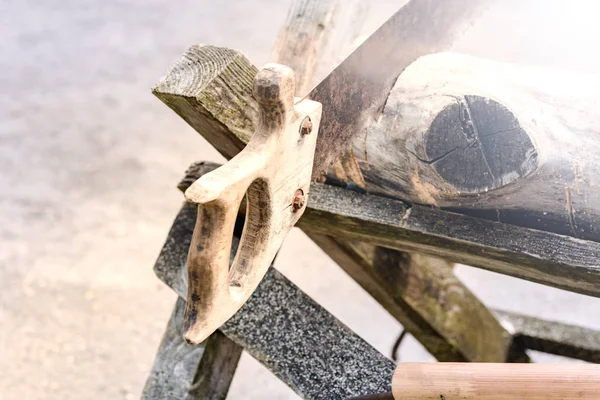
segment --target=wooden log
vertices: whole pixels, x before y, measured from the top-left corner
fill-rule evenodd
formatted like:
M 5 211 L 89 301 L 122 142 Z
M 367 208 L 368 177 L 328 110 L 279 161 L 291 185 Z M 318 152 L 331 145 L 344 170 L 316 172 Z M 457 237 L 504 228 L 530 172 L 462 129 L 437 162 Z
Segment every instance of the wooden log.
M 201 345 L 191 346 L 184 341 L 182 332 L 185 303 L 184 299 L 178 298 L 158 351 L 150 374 L 143 389 L 142 400 L 176 399 L 195 400 L 221 400 L 226 398 L 241 352 L 242 348 L 218 332 Z
M 456 279 L 447 265 L 443 265 L 438 261 L 427 265 L 431 275 L 440 278 L 440 290 L 431 290 L 430 295 L 426 300 L 416 300 L 410 296 L 423 294 L 413 288 L 405 290 L 376 289 L 386 278 L 378 275 L 385 267 L 378 271 L 372 268 L 366 274 L 359 272 L 374 262 L 367 260 L 361 260 L 360 252 L 352 251 L 350 245 L 339 243 L 334 239 L 311 237 L 319 244 L 355 279 L 375 296 L 416 338 L 420 340 L 436 358 L 446 361 L 505 361 L 509 346 L 508 335 L 481 303 Z M 201 66 L 213 64 L 220 65 L 221 62 L 195 61 L 195 57 L 214 57 L 217 52 L 213 47 L 204 52 L 204 47 L 194 47 L 180 61 L 188 67 L 173 67 L 176 72 L 163 79 L 155 89 L 155 94 L 169 105 L 188 105 L 190 109 L 182 109 L 178 106 L 172 108 L 186 119 L 201 135 L 203 127 L 212 126 L 233 126 L 237 119 L 230 119 L 235 113 L 212 114 L 208 111 L 214 104 L 210 101 L 205 105 L 205 96 L 201 94 L 203 86 L 189 87 L 188 82 L 195 82 L 193 66 Z M 426 303 L 434 304 L 438 301 L 437 294 L 446 291 L 464 294 L 454 309 L 462 312 L 437 314 L 432 308 L 423 307 Z M 237 70 L 242 63 L 242 57 L 232 57 L 230 52 L 226 51 L 223 59 L 228 60 L 235 59 L 231 67 L 222 68 L 229 77 L 238 74 Z M 225 96 L 220 106 L 221 112 L 225 109 L 230 96 Z M 211 134 L 204 136 L 212 143 L 219 137 Z M 479 321 L 480 330 L 472 329 L 474 321 Z M 208 122 L 198 121 L 209 116 L 216 121 Z M 240 74 L 253 68 L 246 66 L 240 68 Z M 403 298 L 401 307 L 393 304 Z M 183 76 L 180 71 L 184 71 L 192 76 Z M 213 85 L 208 82 L 204 82 L 210 89 Z M 395 261 L 404 259 L 401 257 L 393 257 Z M 398 268 L 400 265 L 392 265 L 390 269 Z M 345 252 L 349 252 L 349 256 L 341 256 Z M 418 317 L 418 323 L 410 321 Z M 178 96 L 186 100 L 175 100 Z M 230 157 L 234 155 L 227 152 L 226 156 Z M 197 117 L 189 118 L 196 112 Z M 186 86 L 178 89 L 178 85 Z M 433 272 L 433 267 L 439 271 Z
M 247 351 L 304 399 L 348 398 L 348 397 L 391 391 L 391 377 L 396 365 L 376 350 L 315 302 L 272 267 L 255 292 L 237 314 L 219 329 L 222 333 Z M 187 253 L 196 219 L 197 208 L 193 205 L 185 203 L 175 220 L 155 265 L 155 271 L 158 277 L 169 286 L 184 300 L 187 296 L 186 267 Z M 231 252 L 232 258 L 237 250 L 244 219 L 239 219 Z
M 345 162 L 344 158 L 352 157 L 352 151 L 348 152 L 350 142 L 358 137 L 362 138 L 370 123 L 380 117 L 390 92 L 398 78 L 409 65 L 420 57 L 448 49 L 464 29 L 478 17 L 493 1 L 487 0 L 469 0 L 468 5 L 462 0 L 411 0 L 395 13 L 383 24 L 339 66 L 310 92 L 307 98 L 323 104 L 322 131 L 318 139 L 312 174 L 313 180 L 321 181 L 328 168 L 337 161 Z M 354 179 L 361 173 L 358 169 Z
M 396 370 L 393 380 L 393 392 L 395 400 L 452 400 L 456 399 L 467 400 L 549 400 L 553 399 L 568 400 L 588 400 L 597 399 L 600 391 L 600 367 L 596 365 L 531 364 L 457 363 L 402 363 Z
M 423 57 L 411 65 L 399 78 L 391 92 L 382 115 L 351 147 L 352 160 L 331 170 L 328 177 L 331 183 L 420 204 L 425 204 L 487 219 L 598 241 L 600 236 L 600 167 L 596 155 L 600 153 L 600 113 L 595 112 L 596 97 L 600 87 L 600 77 L 507 64 L 447 53 Z

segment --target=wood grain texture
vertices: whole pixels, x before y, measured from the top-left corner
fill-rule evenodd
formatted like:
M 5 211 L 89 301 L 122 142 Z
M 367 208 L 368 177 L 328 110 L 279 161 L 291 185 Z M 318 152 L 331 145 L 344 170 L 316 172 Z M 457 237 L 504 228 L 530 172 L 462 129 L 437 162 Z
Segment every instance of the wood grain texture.
M 360 181 L 353 180 L 343 166 L 329 175 L 330 181 L 338 185 L 405 200 L 411 203 L 425 204 L 487 219 L 598 241 L 600 237 L 600 167 L 596 155 L 600 153 L 600 115 L 593 109 L 600 87 L 600 78 L 594 75 L 579 75 L 566 72 L 506 64 L 456 54 L 444 53 L 420 58 L 402 73 L 391 92 L 380 119 L 370 125 L 364 135 L 353 142 L 352 151 L 354 161 L 353 170 L 359 169 Z
M 226 398 L 241 352 L 242 348 L 219 333 L 201 345 L 191 346 L 184 341 L 182 332 L 185 303 L 184 299 L 178 298 L 157 353 L 152 369 L 144 387 L 141 399 L 146 400 L 179 399 L 192 400 L 221 400 Z
M 320 62 L 320 55 L 323 54 L 322 48 L 326 46 L 329 36 L 329 32 L 332 28 L 332 21 L 338 0 L 330 0 L 314 1 L 294 1 L 289 8 L 286 20 L 278 36 L 277 41 L 273 49 L 271 59 L 275 62 L 290 66 L 297 75 L 297 93 L 306 93 L 312 88 L 310 81 Z
M 200 343 L 236 313 L 254 291 L 268 269 L 287 234 L 304 212 L 309 193 L 311 169 L 321 114 L 321 105 L 308 99 L 294 104 L 295 82 L 294 72 L 289 68 L 278 64 L 268 64 L 254 77 L 254 96 L 259 104 L 259 118 L 255 133 L 246 147 L 226 164 L 200 178 L 185 191 L 186 200 L 198 205 L 198 217 L 188 256 L 188 281 L 189 287 L 184 329 L 184 337 L 192 343 Z M 246 221 L 238 253 L 229 270 L 229 250 L 240 203 L 245 194 L 247 199 Z
M 409 205 L 400 201 L 383 197 L 363 194 L 323 184 L 312 184 L 311 201 L 299 226 L 314 232 L 401 250 L 418 252 L 567 290 L 598 297 L 600 293 L 600 243 L 476 218 L 418 205 Z
M 584 364 L 567 365 L 561 364 L 520 364 L 468 363 L 403 363 L 397 367 L 393 380 L 393 392 L 395 400 L 504 400 L 511 399 L 544 400 L 555 399 L 568 400 L 597 399 L 600 392 L 600 366 Z

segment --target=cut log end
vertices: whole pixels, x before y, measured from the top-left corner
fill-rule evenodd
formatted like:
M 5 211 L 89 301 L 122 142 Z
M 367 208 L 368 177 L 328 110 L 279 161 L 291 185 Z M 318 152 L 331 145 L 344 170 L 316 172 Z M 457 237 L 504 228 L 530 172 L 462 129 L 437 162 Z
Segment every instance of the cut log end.
M 538 153 L 531 139 L 512 112 L 503 105 L 491 99 L 479 96 L 466 95 L 457 97 L 455 102 L 444 107 L 435 118 L 425 136 L 425 149 L 428 159 L 419 161 L 432 166 L 441 177 L 459 192 L 466 193 L 479 193 L 503 187 L 535 171 L 538 166 Z
M 202 92 L 205 87 L 209 84 L 226 69 L 238 58 L 244 56 L 239 52 L 234 50 L 218 47 L 206 45 L 193 45 L 186 52 L 171 68 L 167 74 L 155 85 L 152 90 L 155 95 L 164 94 L 175 94 L 181 96 L 188 96 L 193 97 Z

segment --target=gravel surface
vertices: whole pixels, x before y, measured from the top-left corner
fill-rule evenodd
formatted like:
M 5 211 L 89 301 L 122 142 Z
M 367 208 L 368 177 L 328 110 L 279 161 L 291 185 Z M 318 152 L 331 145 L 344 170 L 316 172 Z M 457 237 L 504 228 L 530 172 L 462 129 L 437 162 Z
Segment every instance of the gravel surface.
M 0 172 L 0 399 L 138 399 L 176 296 L 152 275 L 152 265 L 183 198 L 175 186 L 188 164 L 196 160 L 223 161 L 189 126 L 150 94 L 150 88 L 188 46 L 197 42 L 222 45 L 242 50 L 258 65 L 265 63 L 291 0 L 179 1 L 3 0 L 0 4 Z M 455 50 L 506 61 L 538 64 L 584 72 L 600 72 L 600 57 L 597 52 L 600 29 L 594 21 L 599 6 L 587 1 L 531 1 L 506 0 L 483 19 L 457 45 Z M 295 240 L 286 242 L 277 262 L 282 272 L 386 355 L 401 327 L 299 231 L 294 231 Z M 465 267 L 456 272 L 489 305 L 600 329 L 600 301 Z M 296 398 L 292 392 L 253 360 L 244 355 L 230 392 L 233 399 Z M 365 32 L 379 25 L 402 1 L 374 1 Z M 402 360 L 432 360 L 411 337 L 402 345 Z

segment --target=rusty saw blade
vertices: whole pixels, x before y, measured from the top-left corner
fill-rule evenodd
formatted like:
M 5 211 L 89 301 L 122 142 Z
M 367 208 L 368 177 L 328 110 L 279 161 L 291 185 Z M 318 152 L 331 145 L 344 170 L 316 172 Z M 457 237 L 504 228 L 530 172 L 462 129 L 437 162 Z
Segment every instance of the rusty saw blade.
M 450 47 L 456 38 L 481 12 L 484 7 L 490 4 L 495 0 L 411 0 L 386 22 L 315 88 L 311 91 L 307 98 L 319 102 L 323 105 L 323 111 L 312 172 L 312 180 L 318 180 L 327 170 L 330 164 L 346 152 L 353 138 L 362 134 L 368 125 L 382 113 L 388 96 L 400 74 L 413 62 L 421 56 L 442 51 Z

